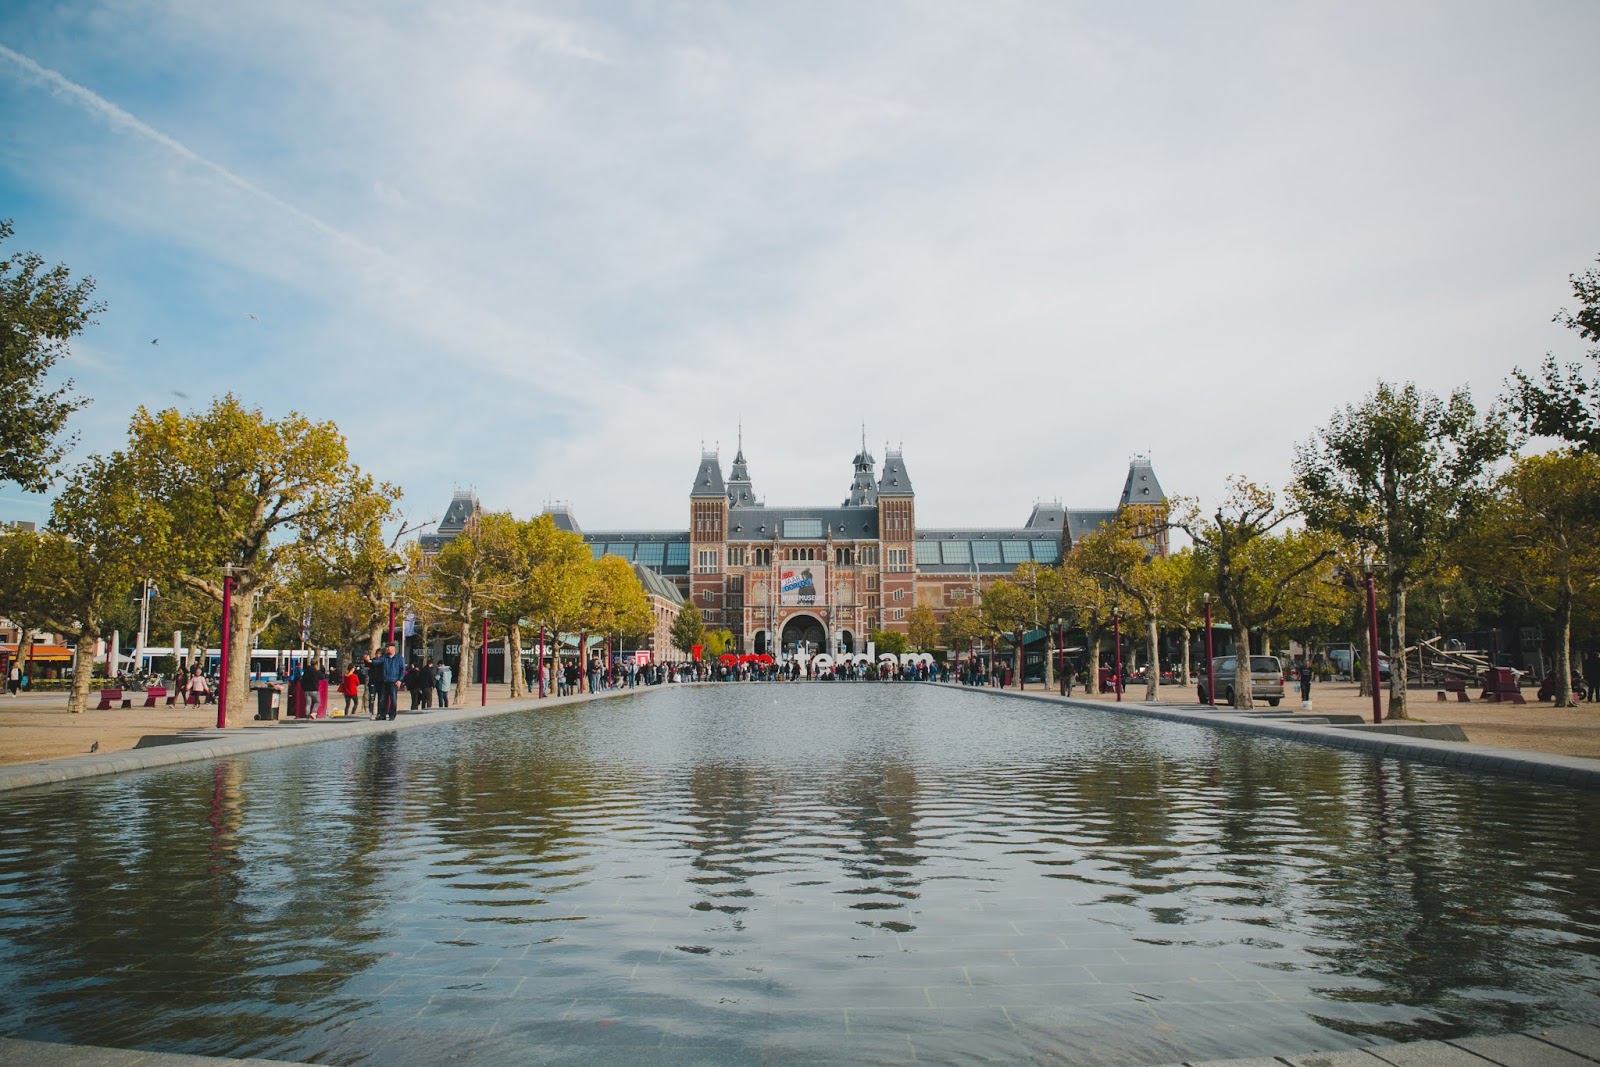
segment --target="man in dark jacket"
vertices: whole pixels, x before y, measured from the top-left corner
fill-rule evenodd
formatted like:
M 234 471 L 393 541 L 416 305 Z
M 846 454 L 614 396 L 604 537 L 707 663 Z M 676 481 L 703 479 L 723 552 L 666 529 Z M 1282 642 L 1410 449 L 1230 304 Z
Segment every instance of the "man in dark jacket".
M 378 702 L 378 720 L 395 720 L 397 713 L 397 688 L 405 673 L 406 667 L 404 660 L 397 653 L 396 646 L 392 643 L 385 646 L 385 654 L 374 662 L 373 669 L 379 679 Z

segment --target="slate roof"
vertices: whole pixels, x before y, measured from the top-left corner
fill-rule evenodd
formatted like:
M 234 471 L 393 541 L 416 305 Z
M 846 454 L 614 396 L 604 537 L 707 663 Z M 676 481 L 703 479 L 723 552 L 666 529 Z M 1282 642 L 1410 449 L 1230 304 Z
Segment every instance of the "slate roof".
M 886 452 L 884 471 L 878 482 L 878 492 L 880 496 L 914 496 L 911 481 L 904 465 L 902 452 L 898 450 L 891 450 Z
M 691 498 L 718 497 L 724 496 L 727 491 L 720 465 L 720 458 L 716 452 L 703 452 L 699 468 L 690 494 Z
M 872 506 L 876 504 L 877 492 L 876 479 L 874 473 L 875 459 L 864 447 L 852 460 L 853 478 L 850 493 L 844 502 L 845 506 Z
M 1112 509 L 1086 511 L 1074 510 L 1068 511 L 1068 532 L 1070 539 L 1069 543 L 1075 544 L 1081 538 L 1113 520 L 1117 512 Z
M 1060 535 L 1067 527 L 1067 513 L 1065 507 L 1058 502 L 1036 504 L 1025 525 L 1027 529 L 1048 531 Z
M 681 605 L 684 601 L 682 594 L 674 584 L 649 567 L 634 562 L 632 569 L 647 593 L 667 600 L 675 605 Z
M 1123 491 L 1118 506 L 1161 504 L 1165 502 L 1166 498 L 1153 470 L 1150 460 L 1146 457 L 1135 457 L 1131 462 Z
M 444 516 L 439 522 L 434 533 L 420 535 L 418 539 L 423 552 L 431 555 L 439 551 L 465 529 L 466 524 L 482 509 L 473 491 L 456 490 Z
M 776 531 L 781 537 L 784 520 L 811 519 L 821 523 L 824 534 L 820 536 L 788 539 L 793 540 L 820 540 L 830 534 L 834 540 L 876 540 L 878 536 L 878 512 L 876 506 L 800 507 L 761 506 L 730 508 L 727 535 L 729 541 L 758 542 L 772 540 Z
M 730 506 L 761 506 L 755 498 L 747 463 L 741 447 L 736 454 L 727 484 Z
M 570 507 L 564 504 L 554 504 L 545 506 L 543 513 L 551 516 L 554 524 L 557 528 L 568 532 L 583 533 Z

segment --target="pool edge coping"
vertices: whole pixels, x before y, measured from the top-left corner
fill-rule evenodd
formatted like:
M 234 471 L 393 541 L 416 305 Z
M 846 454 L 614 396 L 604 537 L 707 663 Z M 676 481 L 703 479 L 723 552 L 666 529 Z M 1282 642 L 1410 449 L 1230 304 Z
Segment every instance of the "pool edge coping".
M 1247 719 L 1232 711 L 1196 711 L 1132 701 L 1110 703 L 1065 697 L 1049 692 L 1016 691 L 938 682 L 944 688 L 1185 723 L 1233 732 L 1294 740 L 1335 748 L 1372 753 L 1383 758 L 1407 759 L 1436 766 L 1600 791 L 1600 759 L 1494 747 L 1471 742 L 1437 740 L 1389 734 L 1373 735 L 1326 724 L 1278 719 Z
M 90 778 L 101 777 L 317 743 L 469 721 L 536 709 L 568 706 L 663 690 L 665 685 L 617 689 L 562 697 L 525 697 L 488 706 L 439 709 L 416 713 L 401 712 L 396 719 L 388 721 L 346 717 L 310 720 L 280 720 L 270 728 L 251 729 L 255 719 L 206 735 L 202 740 L 187 740 L 148 748 L 27 762 L 0 766 L 0 793 Z M 712 683 L 677 683 L 688 686 Z

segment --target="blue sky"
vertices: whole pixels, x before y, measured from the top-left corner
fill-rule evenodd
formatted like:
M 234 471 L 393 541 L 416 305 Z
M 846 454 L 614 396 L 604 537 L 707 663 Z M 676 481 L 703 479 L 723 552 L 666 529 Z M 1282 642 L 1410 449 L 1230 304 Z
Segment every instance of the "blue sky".
M 1168 490 L 1214 499 L 1231 473 L 1283 484 L 1295 443 L 1383 376 L 1440 391 L 1465 383 L 1487 401 L 1512 366 L 1580 349 L 1550 318 L 1600 250 L 1592 103 L 1600 97 L 1600 6 L 1585 2 L 1530 4 L 609 3 L 369 3 L 356 0 L 13 2 L 0 7 L 0 213 L 15 218 L 19 246 L 95 276 L 108 311 L 76 347 L 69 371 L 95 403 L 73 420 L 84 452 L 117 447 L 136 404 L 195 406 L 228 389 L 263 407 L 337 420 L 361 465 L 402 486 L 414 517 L 438 516 L 457 485 L 521 514 L 567 499 L 587 527 L 682 525 L 701 440 L 730 460 L 740 419 L 757 492 L 773 503 L 833 503 L 845 496 L 863 419 L 872 451 L 903 442 L 924 525 L 1019 523 L 1040 497 L 1088 508 L 1113 504 L 1130 454 L 1149 451 Z M 40 518 L 44 505 L 0 486 L 0 517 Z

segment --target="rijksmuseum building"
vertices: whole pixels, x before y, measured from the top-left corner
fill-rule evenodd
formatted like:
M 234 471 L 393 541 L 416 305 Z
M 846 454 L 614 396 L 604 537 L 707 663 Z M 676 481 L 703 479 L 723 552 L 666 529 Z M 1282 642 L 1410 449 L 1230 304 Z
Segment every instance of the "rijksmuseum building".
M 1036 504 L 1024 524 L 1013 528 L 920 528 L 913 485 L 902 451 L 887 450 L 881 475 L 865 445 L 855 457 L 848 495 L 838 506 L 772 507 L 758 499 L 741 445 L 726 479 L 717 452 L 704 452 L 688 495 L 688 529 L 582 531 L 569 507 L 547 508 L 559 526 L 581 534 L 596 556 L 618 555 L 634 564 L 653 599 L 689 600 L 700 609 L 708 627 L 731 630 L 740 652 L 860 652 L 872 630 L 905 630 L 910 609 L 925 604 L 941 617 L 953 607 L 976 602 L 981 587 L 1026 562 L 1056 564 L 1078 539 L 1107 522 L 1123 507 L 1161 503 L 1166 500 L 1148 458 L 1133 458 L 1116 509 L 1074 510 L 1057 503 Z M 470 494 L 458 494 L 436 533 L 423 539 L 434 550 L 466 525 L 477 506 Z M 1166 554 L 1164 533 L 1155 550 Z

